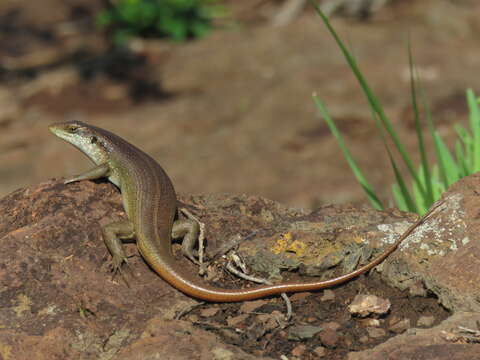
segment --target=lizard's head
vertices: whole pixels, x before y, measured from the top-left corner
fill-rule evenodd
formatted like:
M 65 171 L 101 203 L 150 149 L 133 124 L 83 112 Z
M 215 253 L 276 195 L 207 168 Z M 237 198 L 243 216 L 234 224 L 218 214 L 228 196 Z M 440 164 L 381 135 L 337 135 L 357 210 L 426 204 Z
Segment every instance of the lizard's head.
M 67 122 L 55 123 L 49 126 L 49 130 L 58 137 L 73 145 L 90 158 L 94 163 L 99 164 L 103 163 L 107 160 L 110 147 L 105 138 L 102 134 L 100 129 L 91 125 L 86 124 L 79 121 L 69 121 Z

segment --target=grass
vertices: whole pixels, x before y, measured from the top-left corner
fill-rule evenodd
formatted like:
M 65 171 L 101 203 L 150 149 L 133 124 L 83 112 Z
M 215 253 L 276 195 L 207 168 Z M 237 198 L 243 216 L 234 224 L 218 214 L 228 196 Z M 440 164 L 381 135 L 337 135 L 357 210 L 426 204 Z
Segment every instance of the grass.
M 400 210 L 424 214 L 449 186 L 463 177 L 471 174 L 480 170 L 480 115 L 479 102 L 472 89 L 467 90 L 466 96 L 470 117 L 469 128 L 465 128 L 460 125 L 455 125 L 457 136 L 454 153 L 448 149 L 438 131 L 435 127 L 424 91 L 418 85 L 418 74 L 414 64 L 410 43 L 408 47 L 408 54 L 410 70 L 410 93 L 415 122 L 415 130 L 420 158 L 420 165 L 416 166 L 401 140 L 391 121 L 385 113 L 380 102 L 368 83 L 351 52 L 347 48 L 317 4 L 311 1 L 321 19 L 336 42 L 358 82 L 367 100 L 390 162 L 396 181 L 392 186 L 393 199 Z M 356 179 L 363 189 L 373 207 L 380 210 L 385 209 L 384 205 L 349 151 L 344 139 L 318 95 L 314 93 L 313 98 L 318 110 L 335 138 Z M 424 122 L 428 133 L 433 140 L 436 162 L 429 161 L 424 136 Z M 408 171 L 409 179 L 400 172 L 400 165 L 395 159 L 395 153 L 399 157 Z M 411 186 L 406 185 L 410 182 Z

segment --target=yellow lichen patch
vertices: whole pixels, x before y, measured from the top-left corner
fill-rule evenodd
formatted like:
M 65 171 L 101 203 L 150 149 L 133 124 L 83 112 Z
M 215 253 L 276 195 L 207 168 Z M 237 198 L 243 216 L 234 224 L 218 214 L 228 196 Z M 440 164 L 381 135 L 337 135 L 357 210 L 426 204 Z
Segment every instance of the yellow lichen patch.
M 307 247 L 307 245 L 303 242 L 296 240 L 287 247 L 287 251 L 292 252 L 293 252 L 298 256 L 300 257 L 304 255 Z
M 364 243 L 364 239 L 360 236 L 354 236 L 353 239 L 354 242 L 359 245 Z
M 6 344 L 0 343 L 0 355 L 2 359 L 7 360 L 11 358 L 12 347 L 11 346 Z
M 293 236 L 291 232 L 289 232 L 282 235 L 280 239 L 277 240 L 275 244 L 272 248 L 272 252 L 275 254 L 278 254 L 287 252 L 294 253 L 298 256 L 302 256 L 305 254 L 307 246 L 304 242 L 297 240 L 291 241 L 293 240 Z
M 30 306 L 32 303 L 31 299 L 27 296 L 24 294 L 20 294 L 18 297 L 19 304 L 15 307 L 13 309 L 18 317 L 22 316 L 23 313 L 30 310 Z
M 281 238 L 276 241 L 276 243 L 272 248 L 272 252 L 275 254 L 279 254 L 287 251 L 289 244 L 293 237 L 291 233 L 289 231 L 288 233 L 282 234 Z

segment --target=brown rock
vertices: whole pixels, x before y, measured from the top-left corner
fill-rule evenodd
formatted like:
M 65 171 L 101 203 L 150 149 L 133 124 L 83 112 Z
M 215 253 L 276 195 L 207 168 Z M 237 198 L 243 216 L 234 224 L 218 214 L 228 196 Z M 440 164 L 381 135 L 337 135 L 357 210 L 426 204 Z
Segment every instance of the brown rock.
M 415 331 L 409 331 L 394 337 L 372 349 L 359 352 L 353 352 L 348 355 L 347 360 L 380 360 L 389 359 L 393 360 L 414 359 L 428 359 L 453 360 L 474 359 L 478 357 L 478 345 L 474 344 L 466 344 L 467 340 L 459 331 L 459 326 L 463 326 L 469 328 L 475 328 L 476 322 L 480 320 L 480 314 L 476 313 L 457 313 L 436 327 L 427 329 L 418 329 Z M 447 338 L 443 337 L 447 333 L 454 334 L 457 336 Z
M 322 328 L 317 326 L 305 325 L 297 325 L 290 327 L 288 330 L 288 340 L 299 341 L 313 338 L 317 333 L 322 332 Z
M 388 312 L 391 305 L 389 299 L 383 299 L 373 295 L 356 295 L 353 301 L 348 307 L 348 311 L 352 314 L 360 316 L 365 317 L 371 314 L 378 314 L 382 315 Z
M 409 319 L 405 318 L 407 319 L 402 319 L 392 324 L 389 328 L 389 330 L 395 333 L 402 333 L 407 330 L 411 327 L 411 324 L 410 319 Z
M 480 243 L 479 239 L 480 229 L 480 221 L 477 215 L 480 210 L 480 203 L 477 195 L 480 190 L 480 173 L 462 179 L 453 185 L 443 197 L 444 203 L 438 211 L 418 229 L 412 235 L 389 260 L 377 268 L 390 283 L 402 289 L 406 289 L 415 284 L 423 283 L 427 290 L 435 294 L 446 308 L 456 311 L 480 311 L 480 305 L 476 288 L 472 285 L 480 282 Z
M 320 358 L 324 357 L 326 354 L 326 348 L 325 348 L 321 346 L 317 347 L 313 350 L 314 354 Z
M 280 325 L 284 323 L 284 315 L 275 311 L 270 314 L 265 314 L 257 315 L 256 319 L 261 323 L 265 331 L 270 331 L 274 329 L 279 327 Z
M 130 257 L 130 266 L 135 274 L 128 288 L 118 276 L 112 280 L 105 259 L 109 257 L 101 239 L 100 225 L 125 218 L 119 193 L 111 184 L 86 181 L 65 185 L 55 180 L 25 189 L 21 189 L 0 200 L 0 242 L 2 246 L 0 261 L 0 278 L 5 289 L 0 310 L 2 321 L 1 342 L 25 358 L 59 358 L 68 350 L 75 358 L 82 359 L 87 352 L 97 358 L 111 353 L 122 354 L 127 359 L 144 347 L 149 354 L 158 354 L 158 347 L 170 349 L 170 343 L 165 343 L 170 337 L 172 324 L 183 337 L 172 352 L 179 359 L 194 351 L 209 359 L 217 349 L 226 349 L 238 358 L 249 358 L 239 348 L 225 344 L 217 337 L 208 332 L 197 334 L 202 341 L 199 345 L 189 336 L 195 332 L 185 324 L 166 321 L 196 302 L 165 283 L 147 267 L 141 257 Z M 257 197 L 216 195 L 182 198 L 188 204 L 195 204 L 197 214 L 206 225 L 210 251 L 215 251 L 229 235 L 250 232 L 253 227 L 263 235 L 243 242 L 238 250 L 245 259 L 273 248 L 282 234 L 300 229 L 305 238 L 295 237 L 295 241 L 303 241 L 312 254 L 317 247 L 324 248 L 336 240 L 343 245 L 362 234 L 373 245 L 385 236 L 383 232 L 374 230 L 379 224 L 398 223 L 401 215 L 368 210 L 360 211 L 348 206 L 326 207 L 309 214 L 286 208 L 274 202 Z M 447 194 L 445 209 L 431 217 L 415 234 L 402 252 L 397 252 L 383 264 L 383 274 L 388 278 L 407 281 L 415 268 L 414 283 L 423 282 L 428 289 L 439 295 L 439 299 L 453 308 L 475 306 L 475 270 L 477 225 L 476 210 L 478 205 L 473 190 L 478 182 L 478 175 L 462 181 Z M 469 340 L 464 334 L 458 334 L 458 326 L 476 329 L 476 313 L 463 317 L 452 327 L 448 321 L 433 329 L 409 331 L 394 338 L 405 339 L 410 347 L 397 344 L 407 354 L 416 345 L 415 351 L 425 351 L 431 345 L 446 345 Z M 326 329 L 320 333 L 321 342 L 327 347 L 335 348 L 340 340 L 335 330 Z M 178 263 L 195 275 L 197 268 L 179 255 Z M 432 242 L 422 236 L 440 236 L 445 228 L 451 229 L 450 235 Z M 274 256 L 278 269 L 282 268 L 283 258 L 293 255 L 280 253 Z M 269 301 L 261 300 L 252 308 L 244 306 L 243 311 L 253 311 Z M 127 256 L 138 254 L 135 247 L 126 245 Z M 447 338 L 438 335 L 439 329 L 458 335 Z M 290 332 L 277 332 L 277 338 L 285 340 Z M 472 278 L 469 287 L 462 271 Z M 467 347 L 458 349 L 463 355 L 471 350 Z M 143 337 L 148 323 L 153 330 Z M 345 229 L 339 237 L 334 236 L 340 228 Z M 66 350 L 65 343 L 76 345 Z M 423 243 L 415 247 L 420 236 Z M 461 202 L 459 192 L 466 194 Z M 241 341 L 238 335 L 232 343 Z M 323 234 L 320 242 L 317 231 Z M 422 337 L 426 330 L 433 331 Z M 445 347 L 452 353 L 452 347 Z
M 65 185 L 54 180 L 26 189 L 19 190 L 0 200 L 0 241 L 2 248 L 0 263 L 0 277 L 5 290 L 2 295 L 0 342 L 18 359 L 48 359 L 59 358 L 80 359 L 110 357 L 115 356 L 122 359 L 144 359 L 158 357 L 165 359 L 191 359 L 193 354 L 200 359 L 223 357 L 242 359 L 256 359 L 235 346 L 225 344 L 213 333 L 195 328 L 183 321 L 168 321 L 196 302 L 175 290 L 153 273 L 139 256 L 128 258 L 133 277 L 127 278 L 130 288 L 118 276 L 113 279 L 106 262 L 107 252 L 101 238 L 100 225 L 124 218 L 120 195 L 111 184 L 86 181 Z M 194 266 L 180 257 L 178 262 L 195 273 Z M 127 256 L 136 253 L 136 247 L 126 245 Z
M 328 348 L 335 348 L 337 345 L 340 338 L 338 334 L 335 330 L 330 329 L 326 329 L 320 333 L 320 340 L 322 344 Z
M 160 359 L 190 359 L 194 358 L 207 360 L 217 357 L 225 357 L 237 359 L 255 359 L 256 357 L 245 353 L 234 346 L 224 344 L 220 344 L 218 338 L 210 332 L 198 329 L 185 322 L 179 321 L 168 321 L 158 318 L 153 318 L 146 324 L 146 327 L 139 339 L 127 346 L 115 356 L 120 359 L 129 360 L 162 358 Z
M 227 319 L 227 322 L 228 326 L 233 327 L 234 327 L 243 322 L 247 319 L 249 315 L 247 314 L 243 314 L 233 317 Z
M 301 358 L 305 353 L 307 349 L 307 347 L 306 346 L 302 344 L 303 345 L 299 345 L 292 349 L 292 355 Z

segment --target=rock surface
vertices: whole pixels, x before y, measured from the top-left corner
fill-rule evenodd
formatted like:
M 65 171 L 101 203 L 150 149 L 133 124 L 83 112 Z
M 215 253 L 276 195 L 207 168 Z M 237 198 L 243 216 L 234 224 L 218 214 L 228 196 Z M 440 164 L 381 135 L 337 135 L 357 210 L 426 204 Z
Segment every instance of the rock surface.
M 478 344 L 473 343 L 469 344 L 469 340 L 465 337 L 453 335 L 450 339 L 448 334 L 458 334 L 460 330 L 458 326 L 468 327 L 472 329 L 477 329 L 477 323 L 480 319 L 480 314 L 476 313 L 457 313 L 437 327 L 429 329 L 410 329 L 407 333 L 397 336 L 378 346 L 371 350 L 349 354 L 348 360 L 383 360 L 424 359 L 453 360 L 474 359 L 478 357 Z
M 196 301 L 175 290 L 150 270 L 139 256 L 130 257 L 131 277 L 126 275 L 127 287 L 120 275 L 112 279 L 107 261 L 109 257 L 101 239 L 100 226 L 124 217 L 119 193 L 110 183 L 85 181 L 66 185 L 53 180 L 28 188 L 19 190 L 0 200 L 0 242 L 2 247 L 0 256 L 1 304 L 0 310 L 2 354 L 4 359 L 112 359 L 156 358 L 171 359 L 196 358 L 200 359 L 227 358 L 235 359 L 262 358 L 260 353 L 245 353 L 241 335 L 242 320 L 230 324 L 238 330 L 204 324 L 197 316 L 211 318 L 229 315 L 232 308 L 222 303 L 215 312 L 203 312 L 191 318 L 193 323 L 175 320 L 176 315 L 197 305 Z M 206 224 L 209 253 L 215 252 L 239 234 L 245 236 L 256 230 L 256 236 L 242 240 L 237 251 L 251 266 L 261 268 L 264 275 L 289 280 L 305 281 L 305 277 L 300 277 L 281 270 L 315 266 L 315 259 L 327 258 L 333 253 L 342 255 L 341 248 L 354 252 L 368 244 L 376 252 L 413 221 L 413 217 L 393 211 L 383 212 L 346 206 L 329 206 L 310 213 L 285 207 L 269 200 L 252 196 L 182 196 L 181 201 Z M 479 318 L 477 288 L 479 280 L 478 202 L 479 174 L 456 183 L 445 196 L 445 204 L 392 256 L 378 268 L 387 281 L 402 287 L 420 283 L 445 306 L 456 312 L 470 310 L 476 313 L 457 315 L 433 329 L 411 330 L 371 350 L 352 354 L 351 359 L 375 359 L 364 354 L 377 354 L 379 359 L 395 343 L 399 359 L 413 352 L 428 353 L 446 352 L 455 360 L 458 353 L 470 354 L 473 345 L 455 345 L 467 339 L 458 334 L 458 324 L 476 330 L 475 320 Z M 217 286 L 248 286 L 225 276 L 218 266 L 211 266 Z M 298 296 L 293 306 L 311 299 L 321 301 L 322 293 L 310 297 Z M 268 312 L 271 301 L 264 301 L 251 312 Z M 177 254 L 179 264 L 196 272 L 196 267 Z M 340 328 L 334 346 L 349 341 Z M 257 330 L 257 337 L 266 336 L 273 328 L 269 326 Z M 342 271 L 340 265 L 323 275 L 329 278 Z M 288 338 L 281 330 L 268 335 L 276 339 Z M 127 255 L 137 255 L 136 247 L 127 245 Z M 318 338 L 327 338 L 327 329 Z M 456 335 L 448 338 L 442 331 Z
M 480 311 L 480 292 L 476 284 L 480 283 L 480 247 L 479 236 L 480 230 L 478 190 L 480 183 L 480 172 L 459 181 L 451 187 L 445 197 L 445 207 L 438 212 L 436 216 L 423 225 L 410 239 L 400 246 L 402 251 L 395 254 L 390 261 L 379 267 L 383 274 L 394 285 L 400 288 L 407 289 L 419 286 L 436 295 L 444 306 L 453 311 Z

